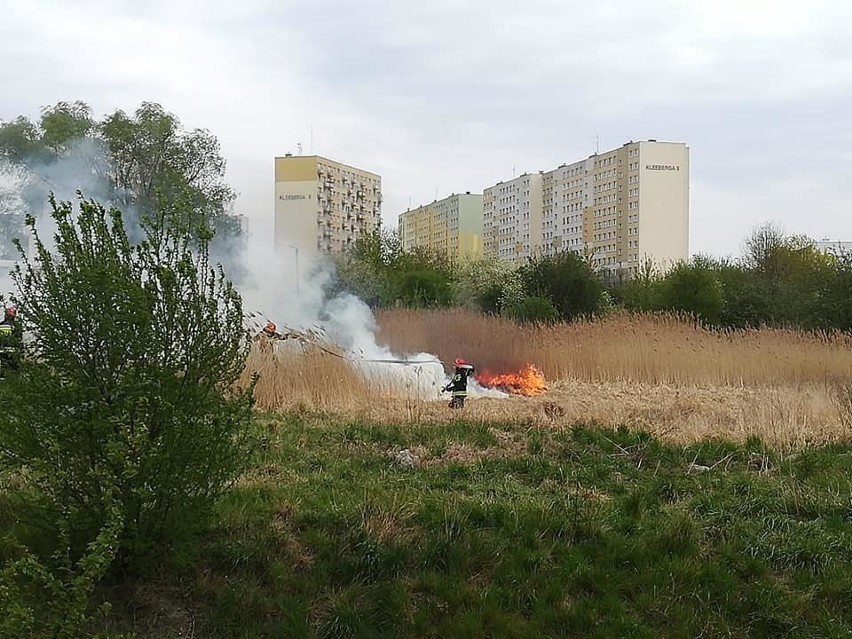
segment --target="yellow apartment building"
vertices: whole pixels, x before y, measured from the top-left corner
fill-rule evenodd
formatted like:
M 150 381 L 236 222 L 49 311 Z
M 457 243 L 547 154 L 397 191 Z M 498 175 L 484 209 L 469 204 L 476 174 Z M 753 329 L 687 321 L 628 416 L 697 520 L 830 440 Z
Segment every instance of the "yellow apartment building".
M 456 258 L 477 258 L 483 255 L 483 195 L 468 192 L 464 194 L 453 194 L 446 198 L 406 211 L 398 216 L 398 227 L 404 250 L 410 251 L 416 248 L 424 248 L 441 252 Z
M 288 154 L 283 157 L 275 157 L 275 247 L 300 249 L 311 252 L 342 252 L 359 238 L 369 234 L 381 227 L 381 177 L 374 173 L 319 156 L 295 156 Z

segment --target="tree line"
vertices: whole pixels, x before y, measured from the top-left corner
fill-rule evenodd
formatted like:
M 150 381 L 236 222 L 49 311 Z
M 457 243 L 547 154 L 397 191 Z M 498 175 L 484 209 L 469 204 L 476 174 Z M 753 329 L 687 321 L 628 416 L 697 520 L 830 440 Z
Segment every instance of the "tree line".
M 82 101 L 62 101 L 43 108 L 37 118 L 21 115 L 0 124 L 0 177 L 5 176 L 6 188 L 0 188 L 0 257 L 17 258 L 12 240 L 25 232 L 24 214 L 42 212 L 48 218 L 51 212 L 45 208 L 48 193 L 68 198 L 78 189 L 106 204 L 119 207 L 125 213 L 128 232 L 133 240 L 142 237 L 140 218 L 170 208 L 192 218 L 187 221 L 190 227 L 208 226 L 216 231 L 215 251 L 222 252 L 240 232 L 239 222 L 232 210 L 237 193 L 225 182 L 225 163 L 217 138 L 205 128 L 186 129 L 179 118 L 155 102 L 143 102 L 131 115 L 119 109 L 97 120 L 90 106 Z
M 718 258 L 700 255 L 677 263 L 664 272 L 646 260 L 632 277 L 620 280 L 593 269 L 588 258 L 569 251 L 532 258 L 520 265 L 511 265 L 489 257 L 473 260 L 457 260 L 437 252 L 420 249 L 405 251 L 397 232 L 385 230 L 359 240 L 349 252 L 337 257 L 333 288 L 358 295 L 373 307 L 385 308 L 397 306 L 413 308 L 466 307 L 524 322 L 570 321 L 580 317 L 592 317 L 616 310 L 643 312 L 675 312 L 693 316 L 705 326 L 719 328 L 796 327 L 808 330 L 852 330 L 852 255 L 821 252 L 808 237 L 787 234 L 773 224 L 756 227 L 744 241 L 742 253 L 738 257 Z

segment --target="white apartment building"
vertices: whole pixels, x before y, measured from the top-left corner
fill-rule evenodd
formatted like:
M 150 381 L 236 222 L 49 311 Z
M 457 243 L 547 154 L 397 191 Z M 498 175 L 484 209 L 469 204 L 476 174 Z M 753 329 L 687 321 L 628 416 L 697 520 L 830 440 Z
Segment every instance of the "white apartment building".
M 820 251 L 828 254 L 837 256 L 852 255 L 852 242 L 847 241 L 823 239 L 819 241 L 814 242 L 814 247 Z
M 634 274 L 640 263 L 649 258 L 662 269 L 688 257 L 689 185 L 689 148 L 684 144 L 650 140 L 627 143 L 621 147 L 532 176 L 527 175 L 487 188 L 484 195 L 485 252 L 509 261 L 518 262 L 529 256 L 554 254 L 564 250 L 572 250 L 588 259 L 593 268 L 619 274 Z
M 564 165 L 543 175 L 543 201 L 541 254 L 551 255 L 564 250 L 572 250 L 582 254 L 585 245 L 584 232 L 584 211 L 592 200 L 593 191 L 589 184 L 587 175 L 593 163 L 590 158 L 568 165 Z
M 499 182 L 495 185 L 486 189 L 483 194 L 483 248 L 486 255 L 496 255 L 505 261 L 520 262 L 535 255 L 541 243 L 542 225 L 542 195 L 543 174 L 523 174 L 507 182 Z

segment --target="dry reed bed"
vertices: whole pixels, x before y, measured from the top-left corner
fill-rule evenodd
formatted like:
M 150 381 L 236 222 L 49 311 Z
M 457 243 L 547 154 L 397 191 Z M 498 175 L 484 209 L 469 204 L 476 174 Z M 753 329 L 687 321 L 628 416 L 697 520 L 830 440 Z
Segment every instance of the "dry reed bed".
M 392 310 L 378 313 L 379 341 L 401 352 L 432 352 L 447 362 L 460 355 L 470 359 L 481 367 L 496 370 L 515 370 L 527 362 L 536 364 L 548 379 L 570 379 L 588 381 L 619 381 L 674 384 L 725 385 L 786 385 L 848 380 L 852 377 L 852 336 L 841 334 L 812 334 L 794 330 L 765 329 L 744 331 L 711 331 L 677 317 L 617 314 L 602 319 L 550 326 L 519 326 L 503 318 L 486 316 L 470 311 L 454 309 L 431 311 Z
M 381 339 L 399 352 L 431 351 L 446 361 L 459 353 L 496 370 L 511 369 L 530 361 L 541 367 L 549 381 L 549 392 L 536 398 L 470 399 L 464 413 L 465 419 L 486 422 L 509 420 L 527 423 L 531 428 L 565 428 L 579 422 L 638 426 L 671 442 L 686 443 L 715 437 L 741 441 L 754 435 L 776 447 L 790 449 L 849 438 L 849 409 L 835 400 L 834 387 L 852 383 L 852 352 L 848 338 L 841 335 L 812 336 L 792 331 L 711 332 L 671 318 L 639 318 L 624 316 L 555 327 L 517 327 L 504 321 L 456 311 L 418 313 L 397 311 L 380 314 Z M 396 396 L 379 382 L 363 378 L 346 361 L 317 350 L 286 348 L 274 353 L 253 348 L 243 379 L 259 372 L 256 394 L 258 408 L 313 411 L 384 423 L 407 421 L 444 422 L 460 416 L 444 402 L 415 401 Z
M 246 385 L 254 374 L 258 375 L 254 396 L 258 408 L 265 410 L 301 408 L 331 412 L 345 411 L 349 407 L 359 405 L 374 392 L 363 377 L 357 374 L 345 360 L 335 357 L 316 349 L 299 350 L 290 348 L 274 352 L 270 349 L 260 347 L 256 342 L 248 355 L 245 369 L 239 384 Z

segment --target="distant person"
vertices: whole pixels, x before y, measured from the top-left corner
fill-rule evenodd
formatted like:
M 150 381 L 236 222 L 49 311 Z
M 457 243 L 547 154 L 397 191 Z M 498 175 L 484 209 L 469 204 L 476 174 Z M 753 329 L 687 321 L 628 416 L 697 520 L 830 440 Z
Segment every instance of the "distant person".
M 283 335 L 277 331 L 277 327 L 275 323 L 271 321 L 268 321 L 262 330 L 262 334 L 266 337 L 273 339 L 283 339 Z
M 0 323 L 0 375 L 1 377 L 6 369 L 17 370 L 19 366 L 19 361 L 23 343 L 22 327 L 17 317 L 17 306 L 11 305 L 5 307 L 4 317 Z
M 455 367 L 453 376 L 451 380 L 442 390 L 442 392 L 452 392 L 452 397 L 449 406 L 452 409 L 459 409 L 464 407 L 465 399 L 467 395 L 467 387 L 468 379 L 475 371 L 474 366 L 470 364 L 461 358 L 457 358 L 454 362 Z

